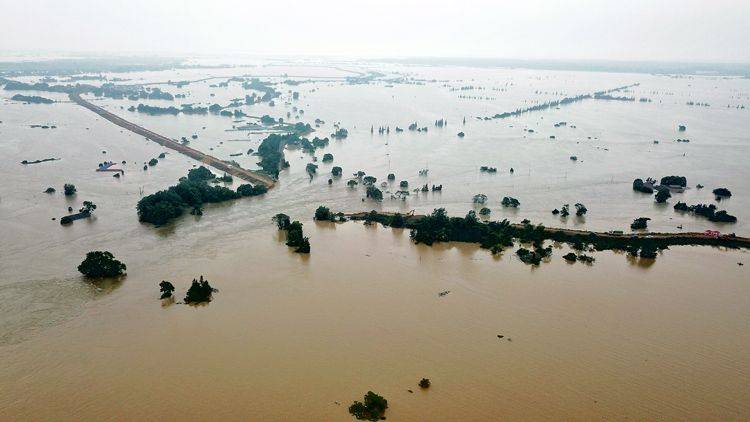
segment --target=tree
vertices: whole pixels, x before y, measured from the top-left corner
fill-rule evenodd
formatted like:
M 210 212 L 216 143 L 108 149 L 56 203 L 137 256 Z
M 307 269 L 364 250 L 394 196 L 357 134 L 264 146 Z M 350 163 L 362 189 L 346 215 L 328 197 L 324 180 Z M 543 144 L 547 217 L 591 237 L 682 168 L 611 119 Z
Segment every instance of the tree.
M 718 188 L 713 190 L 714 195 L 718 197 L 731 197 L 732 195 L 730 190 L 726 188 Z
M 390 222 L 390 226 L 394 228 L 400 228 L 404 227 L 405 221 L 405 220 L 402 214 L 398 213 L 395 213 L 391 218 Z
M 671 194 L 668 188 L 662 188 L 664 187 L 660 188 L 659 188 L 655 196 L 655 201 L 658 203 L 665 203 L 667 199 L 671 197 Z
M 388 407 L 387 400 L 381 396 L 369 390 L 364 397 L 364 403 L 359 401 L 354 401 L 352 405 L 349 408 L 349 412 L 358 419 L 361 420 L 378 421 L 383 418 L 385 412 Z
M 126 269 L 126 265 L 118 260 L 114 258 L 113 254 L 107 251 L 93 251 L 87 253 L 86 257 L 78 267 L 79 272 L 90 278 L 113 277 L 122 275 Z
M 237 193 L 242 196 L 246 197 L 247 196 L 255 196 L 266 193 L 268 190 L 265 185 L 258 184 L 254 186 L 247 184 L 241 184 L 237 189 Z
M 587 213 L 587 209 L 584 205 L 580 203 L 576 203 L 575 205 L 576 211 L 576 215 L 580 217 L 581 216 L 585 215 Z
M 332 168 L 332 175 L 335 176 L 341 176 L 342 172 L 342 168 L 338 166 L 336 166 Z
M 198 168 L 190 169 L 187 175 L 188 180 L 193 181 L 203 181 L 210 180 L 216 177 L 209 169 L 203 166 L 199 166 Z
M 687 181 L 686 177 L 682 176 L 666 176 L 661 178 L 660 184 L 664 186 L 672 186 L 687 187 Z
M 418 384 L 421 388 L 426 389 L 430 387 L 431 385 L 431 383 L 429 379 L 427 378 L 422 378 Z
M 157 159 L 153 158 L 150 160 L 149 160 L 148 164 L 149 166 L 153 166 L 157 165 L 158 161 Z
M 276 222 L 279 230 L 287 230 L 290 224 L 290 217 L 287 215 L 282 213 L 278 213 L 271 219 Z
M 630 226 L 632 230 L 637 230 L 646 229 L 647 227 L 647 222 L 651 219 L 649 218 L 644 217 L 641 217 L 634 219 L 633 224 L 632 222 Z
M 209 302 L 212 300 L 212 294 L 215 290 L 209 284 L 208 280 L 204 280 L 202 274 L 199 280 L 193 279 L 191 286 L 188 290 L 184 299 L 184 302 L 188 304 L 194 303 L 198 303 Z
M 307 237 L 303 237 L 301 241 L 299 243 L 295 251 L 295 252 L 300 253 L 310 253 L 310 245 L 309 238 Z
M 324 154 L 322 158 L 322 162 L 330 162 L 334 160 L 333 154 L 327 153 L 325 154 Z
M 161 281 L 159 284 L 161 295 L 160 299 L 164 299 L 172 297 L 172 293 L 174 292 L 175 288 L 173 284 L 168 281 Z
M 77 191 L 75 185 L 71 184 L 64 184 L 64 195 L 66 196 L 70 196 L 74 195 Z
M 315 220 L 326 221 L 331 221 L 333 220 L 333 216 L 329 208 L 324 206 L 320 206 L 316 209 L 314 217 Z
M 97 207 L 93 202 L 89 201 L 84 201 L 83 204 L 82 208 L 80 208 L 79 212 L 82 213 L 91 214 Z
M 302 243 L 303 237 L 302 223 L 295 220 L 289 224 L 286 230 L 287 232 L 287 240 L 286 245 L 292 247 L 297 247 Z
M 511 207 L 516 208 L 520 206 L 520 202 L 515 198 L 511 197 L 504 197 L 501 202 L 501 204 L 505 207 Z
M 383 197 L 382 191 L 378 188 L 372 185 L 371 185 L 367 187 L 366 193 L 366 197 L 371 198 L 377 201 L 382 201 Z

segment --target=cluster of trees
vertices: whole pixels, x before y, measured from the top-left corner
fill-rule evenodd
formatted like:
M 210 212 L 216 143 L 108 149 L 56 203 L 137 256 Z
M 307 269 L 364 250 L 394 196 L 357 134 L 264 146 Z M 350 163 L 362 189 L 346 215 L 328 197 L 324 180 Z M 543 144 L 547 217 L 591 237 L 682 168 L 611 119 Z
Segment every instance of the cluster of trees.
M 237 193 L 243 197 L 260 195 L 266 193 L 268 190 L 265 185 L 258 184 L 254 186 L 250 184 L 241 184 L 237 189 Z
M 280 212 L 274 216 L 273 219 L 276 223 L 278 228 L 287 232 L 287 240 L 286 245 L 295 248 L 295 252 L 300 253 L 310 253 L 310 247 L 309 238 L 304 236 L 302 225 L 299 221 L 295 221 L 291 222 L 289 216 Z
M 338 128 L 335 132 L 331 134 L 331 137 L 335 139 L 344 139 L 348 137 L 348 133 L 347 129 L 343 128 Z
M 74 195 L 77 191 L 75 185 L 66 183 L 63 188 L 64 190 L 64 195 L 66 196 L 70 196 Z
M 300 137 L 300 131 L 295 130 L 294 136 L 289 137 L 286 142 L 288 145 L 297 146 L 301 148 L 305 152 L 310 154 L 314 153 L 316 149 L 326 147 L 329 143 L 329 138 L 322 138 L 316 137 L 311 141 L 306 138 Z M 331 161 L 333 160 L 333 156 L 330 154 L 325 154 L 331 157 Z
M 645 183 L 642 179 L 638 178 L 633 181 L 633 190 L 649 194 L 653 193 L 654 189 L 653 187 L 655 182 L 653 179 L 648 178 Z
M 507 207 L 511 207 L 516 208 L 520 206 L 520 202 L 515 198 L 511 197 L 504 197 L 501 202 L 502 206 Z
M 193 304 L 209 302 L 212 300 L 212 294 L 217 291 L 209 284 L 208 280 L 204 280 L 203 276 L 201 275 L 199 280 L 193 279 L 190 287 L 186 293 L 184 300 L 185 304 Z
M 661 178 L 660 184 L 666 186 L 672 186 L 687 187 L 687 181 L 686 177 L 682 176 L 666 176 Z
M 571 252 L 563 256 L 563 258 L 567 261 L 572 263 L 573 262 L 579 261 L 588 264 L 592 264 L 595 260 L 595 258 L 588 255 L 582 254 L 583 253 L 576 255 L 575 253 Z
M 548 109 L 581 101 L 593 98 L 599 98 L 603 99 L 609 94 L 629 88 L 639 84 L 632 84 L 634 85 L 623 86 L 603 91 L 599 91 L 592 94 L 586 94 L 570 97 L 566 97 L 560 100 L 556 100 L 543 103 L 524 108 L 520 108 L 510 112 L 499 113 L 494 115 L 493 118 L 498 119 L 502 119 L 519 115 L 535 111 Z
M 360 420 L 377 421 L 385 419 L 384 415 L 386 410 L 388 407 L 387 400 L 381 396 L 369 390 L 364 397 L 364 402 L 356 401 L 349 407 L 349 413 Z
M 381 190 L 372 184 L 367 186 L 366 191 L 366 197 L 378 201 L 382 201 L 383 199 L 383 195 Z
M 333 213 L 327 206 L 319 206 L 316 210 L 314 215 L 314 219 L 320 221 L 329 221 L 333 222 L 336 221 L 345 221 L 343 212 Z
M 566 217 L 570 215 L 570 211 L 569 204 L 564 204 L 559 211 L 556 207 L 552 212 L 553 215 L 558 215 L 558 214 L 562 217 Z M 584 204 L 577 203 L 573 206 L 576 208 L 576 215 L 580 217 L 585 215 L 588 211 Z
M 735 223 L 738 219 L 734 216 L 729 214 L 724 210 L 717 210 L 716 205 L 712 204 L 707 205 L 705 204 L 698 204 L 689 206 L 683 202 L 679 202 L 673 207 L 677 211 L 690 212 L 697 215 L 703 216 L 713 222 L 718 222 Z
M 656 194 L 654 198 L 657 203 L 665 203 L 671 196 L 671 194 L 670 189 L 664 186 L 659 186 L 655 189 L 657 190 Z
M 16 101 L 37 104 L 51 104 L 56 101 L 43 97 L 39 96 L 26 96 L 21 94 L 17 94 L 13 96 L 12 95 L 11 100 Z
M 258 101 L 261 102 L 269 102 L 281 95 L 281 92 L 278 91 L 269 83 L 264 82 L 257 78 L 253 78 L 248 81 L 244 81 L 242 84 L 243 88 L 247 90 L 252 90 L 259 91 L 263 94 Z
M 541 240 L 534 241 L 534 249 L 530 250 L 525 248 L 519 248 L 516 252 L 516 254 L 522 262 L 526 263 L 526 264 L 538 266 L 541 263 L 542 259 L 546 258 L 550 256 L 552 252 L 552 246 L 543 247 L 543 244 Z
M 265 187 L 245 185 L 240 186 L 237 191 L 221 186 L 209 186 L 207 181 L 216 177 L 209 170 L 202 166 L 190 170 L 187 177 L 180 180 L 178 184 L 169 188 L 144 197 L 137 204 L 139 221 L 160 225 L 180 216 L 186 208 L 200 209 L 204 203 L 213 203 L 236 199 L 242 196 L 250 196 L 265 193 Z
M 127 109 L 130 111 L 136 111 L 140 113 L 148 114 L 153 116 L 158 115 L 175 115 L 179 114 L 181 110 L 173 106 L 165 107 L 153 106 L 142 104 L 138 104 L 137 108 L 132 106 Z
M 718 198 L 731 197 L 732 195 L 730 190 L 726 188 L 717 188 L 713 190 L 714 195 Z
M 258 163 L 265 173 L 277 178 L 281 168 L 285 168 L 290 165 L 284 158 L 283 150 L 287 143 L 301 142 L 299 136 L 295 134 L 278 134 L 274 133 L 266 137 L 261 143 L 257 152 L 261 159 Z
M 79 272 L 90 278 L 113 277 L 124 274 L 126 269 L 126 265 L 115 258 L 111 252 L 105 251 L 91 251 L 93 252 L 88 252 L 85 258 L 77 268 Z
M 411 228 L 411 237 L 415 242 L 431 245 L 436 242 L 456 241 L 476 243 L 494 253 L 501 252 L 503 248 L 513 246 L 514 239 L 540 246 L 542 241 L 548 240 L 567 243 L 577 250 L 582 250 L 592 247 L 596 250 L 623 250 L 634 256 L 645 258 L 655 258 L 659 250 L 667 248 L 672 245 L 723 245 L 732 244 L 731 239 L 673 235 L 657 238 L 630 236 L 599 235 L 595 233 L 572 233 L 564 230 L 548 229 L 541 225 L 534 225 L 525 220 L 519 225 L 511 225 L 507 220 L 483 222 L 478 220 L 474 212 L 470 211 L 464 218 L 456 217 L 448 217 L 444 209 L 434 209 L 431 215 L 406 217 L 399 215 L 380 214 L 373 210 L 362 218 L 366 221 L 380 223 L 386 226 Z
M 644 217 L 640 217 L 635 219 L 634 220 L 632 224 L 631 222 L 631 226 L 630 226 L 632 230 L 642 230 L 647 228 L 647 224 L 650 219 L 651 218 Z

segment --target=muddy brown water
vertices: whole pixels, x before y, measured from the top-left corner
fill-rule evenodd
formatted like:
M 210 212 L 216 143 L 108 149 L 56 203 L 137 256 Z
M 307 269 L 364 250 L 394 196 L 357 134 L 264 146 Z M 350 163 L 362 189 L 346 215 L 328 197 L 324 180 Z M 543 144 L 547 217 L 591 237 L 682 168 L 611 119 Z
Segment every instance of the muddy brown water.
M 443 183 L 445 192 L 374 204 L 361 201 L 362 189 L 348 190 L 340 180 L 329 188 L 326 164 L 311 181 L 303 169 L 310 158 L 298 151 L 286 152 L 292 167 L 281 175 L 279 184 L 265 196 L 206 207 L 203 218 L 186 215 L 162 229 L 138 223 L 134 207 L 139 197 L 171 185 L 196 163 L 175 153 L 144 173 L 141 164 L 164 150 L 74 104 L 30 105 L 0 101 L 0 174 L 4 177 L 0 194 L 0 362 L 0 420 L 98 420 L 103 419 L 352 420 L 345 408 L 370 389 L 389 399 L 388 420 L 605 419 L 745 420 L 750 414 L 750 288 L 746 276 L 747 252 L 703 247 L 675 247 L 662 253 L 656 262 L 635 260 L 614 252 L 595 253 L 595 265 L 569 264 L 562 259 L 566 247 L 555 249 L 551 261 L 536 268 L 523 265 L 509 250 L 499 257 L 468 244 L 412 245 L 407 231 L 351 223 L 335 224 L 311 222 L 312 211 L 322 202 L 341 210 L 429 211 L 439 205 L 460 216 L 472 208 L 471 196 L 481 191 L 489 195 L 494 218 L 531 219 L 549 226 L 601 230 L 626 227 L 635 216 L 651 216 L 653 230 L 703 230 L 717 225 L 659 207 L 630 191 L 632 177 L 684 171 L 692 182 L 708 180 L 706 187 L 727 184 L 736 195 L 720 205 L 741 218 L 737 226 L 718 228 L 746 235 L 748 187 L 731 182 L 747 177 L 747 122 L 742 111 L 688 108 L 682 99 L 715 96 L 714 102 L 748 93 L 748 82 L 711 79 L 683 81 L 647 76 L 437 68 L 410 72 L 432 72 L 429 76 L 496 81 L 514 80 L 520 92 L 498 95 L 497 103 L 459 99 L 439 86 L 342 86 L 330 81 L 301 96 L 307 122 L 318 116 L 327 121 L 323 134 L 340 115 L 351 136 L 326 148 L 347 173 L 361 168 L 381 178 L 391 170 L 414 184 Z M 451 129 L 387 138 L 369 137 L 370 115 L 406 127 L 414 114 L 429 122 L 448 114 L 450 122 L 523 103 L 533 92 L 529 84 L 572 89 L 617 86 L 636 78 L 644 95 L 656 90 L 675 92 L 649 104 L 584 103 L 504 123 L 467 120 L 467 137 L 458 143 Z M 232 123 L 212 116 L 135 117 L 119 107 L 130 102 L 98 102 L 152 130 L 177 138 L 200 133 L 193 146 L 226 155 L 258 144 L 256 136 L 240 148 L 217 142 L 236 138 L 236 132 L 223 132 Z M 109 249 L 129 266 L 126 278 L 96 284 L 86 283 L 74 269 L 88 250 Z M 182 298 L 192 278 L 204 274 L 219 291 L 208 306 L 162 305 L 157 282 L 170 279 Z M 313 247 L 309 257 L 291 253 L 269 219 L 279 211 L 301 220 Z M 55 220 L 86 199 L 99 204 L 94 217 L 63 228 Z M 586 219 L 562 221 L 548 214 L 551 208 L 581 200 L 590 208 Z M 652 136 L 671 137 L 677 120 L 687 120 L 691 144 L 652 143 Z M 120 180 L 92 171 L 103 159 L 128 160 Z M 242 92 L 215 90 L 201 84 L 184 88 L 195 100 L 208 101 L 207 92 L 215 91 L 222 102 Z M 546 139 L 553 121 L 573 121 L 579 132 L 557 130 L 557 144 Z M 481 175 L 477 166 L 495 164 L 503 168 L 516 165 L 516 174 Z M 692 189 L 671 200 L 711 201 L 710 191 Z M 246 110 L 252 114 L 281 113 L 290 108 L 280 101 L 275 110 L 262 104 Z M 505 210 L 497 205 L 504 194 L 521 199 L 519 211 Z M 22 167 L 20 160 L 60 156 L 60 161 Z M 64 198 L 59 192 L 66 181 L 79 187 L 75 198 Z M 523 135 L 523 125 L 543 128 L 545 136 Z M 147 76 L 159 81 L 190 76 L 161 73 Z M 423 376 L 433 380 L 428 392 L 415 386 Z M 35 123 L 56 123 L 55 130 L 31 129 Z M 429 165 L 431 175 L 422 182 L 416 172 Z M 53 196 L 42 193 L 48 185 L 59 189 Z M 241 157 L 250 168 L 254 158 Z

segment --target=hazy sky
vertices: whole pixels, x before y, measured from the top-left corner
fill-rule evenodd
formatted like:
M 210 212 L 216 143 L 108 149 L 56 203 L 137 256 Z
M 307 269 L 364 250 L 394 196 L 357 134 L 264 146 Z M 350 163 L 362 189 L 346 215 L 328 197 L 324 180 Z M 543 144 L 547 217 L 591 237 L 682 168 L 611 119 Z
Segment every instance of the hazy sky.
M 0 0 L 0 50 L 8 52 L 28 51 L 32 52 L 181 53 L 223 53 L 337 55 L 372 57 L 421 56 L 521 58 L 708 61 L 750 62 L 750 0 L 596 0 L 556 1 L 524 0 L 502 1 L 323 0 L 319 1 L 255 0 Z

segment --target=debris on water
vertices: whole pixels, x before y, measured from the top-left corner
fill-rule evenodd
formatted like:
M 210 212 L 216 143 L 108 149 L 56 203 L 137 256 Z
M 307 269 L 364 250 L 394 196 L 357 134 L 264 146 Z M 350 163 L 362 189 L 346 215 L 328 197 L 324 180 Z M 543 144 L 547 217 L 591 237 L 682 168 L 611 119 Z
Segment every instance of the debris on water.
M 448 290 L 444 291 L 438 293 L 439 297 L 441 297 L 445 296 L 451 292 Z
M 498 338 L 500 339 L 504 338 L 504 335 L 502 335 L 498 334 L 497 337 Z
M 410 389 L 406 390 L 410 393 L 412 393 L 414 392 Z

